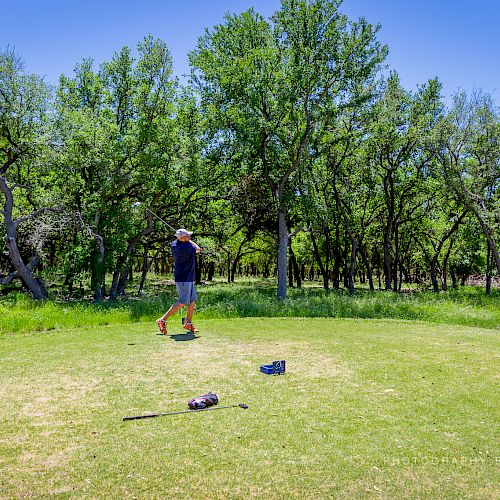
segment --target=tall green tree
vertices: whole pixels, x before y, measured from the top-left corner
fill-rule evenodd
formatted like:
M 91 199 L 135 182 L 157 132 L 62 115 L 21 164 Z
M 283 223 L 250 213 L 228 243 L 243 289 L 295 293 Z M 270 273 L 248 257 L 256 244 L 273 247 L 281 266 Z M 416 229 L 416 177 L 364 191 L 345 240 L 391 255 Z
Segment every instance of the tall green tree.
M 385 203 L 385 220 L 383 224 L 383 241 L 385 286 L 386 290 L 398 290 L 398 271 L 400 259 L 401 241 L 404 225 L 412 221 L 415 212 L 425 205 L 430 194 L 426 190 L 426 180 L 430 175 L 432 155 L 425 148 L 426 142 L 432 133 L 440 116 L 441 108 L 440 94 L 441 86 L 437 80 L 431 80 L 414 93 L 405 90 L 401 85 L 397 73 L 392 73 L 386 83 L 382 96 L 375 107 L 375 119 L 370 131 L 371 151 L 372 160 L 382 183 Z
M 358 98 L 355 106 L 345 107 L 337 111 L 337 118 L 334 122 L 327 124 L 327 129 L 321 133 L 318 141 L 315 145 L 316 157 L 312 171 L 312 183 L 315 194 L 313 203 L 323 203 L 329 214 L 329 224 L 322 223 L 327 250 L 333 249 L 335 273 L 339 273 L 341 258 L 350 293 L 354 293 L 354 275 L 356 260 L 360 255 L 367 269 L 370 288 L 373 289 L 371 270 L 367 256 L 367 248 L 365 238 L 367 230 L 378 216 L 381 208 L 380 193 L 377 176 L 369 156 L 368 140 L 371 123 L 374 118 L 373 111 L 377 88 L 376 81 L 371 85 L 365 84 L 356 90 Z M 348 257 L 341 254 L 340 248 L 350 243 L 350 253 Z M 326 268 L 322 273 L 328 274 L 328 258 Z M 340 231 L 338 226 L 343 226 L 345 231 Z
M 44 282 L 32 273 L 38 259 L 34 259 L 29 263 L 25 261 L 18 243 L 18 230 L 21 224 L 38 216 L 50 208 L 41 206 L 46 200 L 39 196 L 39 184 L 49 179 L 41 158 L 45 155 L 50 143 L 49 111 L 50 107 L 50 90 L 40 77 L 25 72 L 20 57 L 12 50 L 8 49 L 0 52 L 0 192 L 3 198 L 0 213 L 3 220 L 5 244 L 8 250 L 11 262 L 15 270 L 11 277 L 20 277 L 35 299 L 45 299 L 48 295 Z
M 309 162 L 309 150 L 312 138 L 324 120 L 332 120 L 332 107 L 353 104 L 353 90 L 363 82 L 372 78 L 385 56 L 385 50 L 376 39 L 377 28 L 362 19 L 352 23 L 338 10 L 341 2 L 324 0 L 306 1 L 283 0 L 282 5 L 269 22 L 252 10 L 237 16 L 227 15 L 223 24 L 217 26 L 200 38 L 196 49 L 190 56 L 193 73 L 193 81 L 201 96 L 202 102 L 220 125 L 211 140 L 232 142 L 252 160 L 252 168 L 258 170 L 267 183 L 278 205 L 278 298 L 286 298 L 287 249 L 289 237 L 287 216 L 296 193 L 294 183 L 300 170 Z
M 500 174 L 500 123 L 498 111 L 489 95 L 482 93 L 476 93 L 469 97 L 465 92 L 460 92 L 455 95 L 452 107 L 447 114 L 440 122 L 436 132 L 435 153 L 441 166 L 444 178 L 450 192 L 461 206 L 472 213 L 476 219 L 486 240 L 498 273 L 500 274 L 500 255 L 498 247 L 498 237 L 500 226 L 500 204 L 499 200 Z
M 176 84 L 172 77 L 172 63 L 170 54 L 164 42 L 148 37 L 137 46 L 138 56 L 137 61 L 126 46 L 96 72 L 88 59 L 77 65 L 74 78 L 62 77 L 58 91 L 58 119 L 62 150 L 59 160 L 70 180 L 65 186 L 73 211 L 80 214 L 86 232 L 95 242 L 91 245 L 79 240 L 76 247 L 87 254 L 81 262 L 86 261 L 92 276 L 92 287 L 96 299 L 103 298 L 105 274 L 113 271 L 111 294 L 116 296 L 120 282 L 124 284 L 127 274 L 127 264 L 137 244 L 154 230 L 155 224 L 150 215 L 143 219 L 133 209 L 133 202 L 139 200 L 151 206 L 160 201 L 171 185 L 174 168 L 179 148 L 175 125 L 174 100 Z

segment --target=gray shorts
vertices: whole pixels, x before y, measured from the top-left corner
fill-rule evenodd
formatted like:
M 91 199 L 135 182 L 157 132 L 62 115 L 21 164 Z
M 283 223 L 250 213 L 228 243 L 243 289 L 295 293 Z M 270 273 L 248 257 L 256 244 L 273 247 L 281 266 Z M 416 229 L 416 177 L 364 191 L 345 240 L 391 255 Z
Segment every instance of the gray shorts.
M 179 299 L 176 304 L 181 304 L 188 305 L 198 300 L 198 297 L 195 288 L 195 282 L 175 282 L 178 293 Z

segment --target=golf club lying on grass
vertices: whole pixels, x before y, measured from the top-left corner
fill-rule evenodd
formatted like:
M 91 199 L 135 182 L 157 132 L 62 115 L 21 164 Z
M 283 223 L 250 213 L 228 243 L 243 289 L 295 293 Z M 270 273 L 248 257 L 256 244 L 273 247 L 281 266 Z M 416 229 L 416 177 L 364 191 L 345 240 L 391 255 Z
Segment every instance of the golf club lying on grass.
M 127 416 L 123 417 L 123 421 L 150 418 L 166 416 L 171 415 L 185 414 L 187 413 L 191 414 L 199 412 L 212 410 L 225 409 L 239 407 L 244 409 L 248 409 L 248 405 L 244 404 L 236 404 L 238 405 L 226 406 L 213 406 L 205 408 L 194 410 L 187 410 L 165 413 L 159 413 L 149 414 L 134 416 Z

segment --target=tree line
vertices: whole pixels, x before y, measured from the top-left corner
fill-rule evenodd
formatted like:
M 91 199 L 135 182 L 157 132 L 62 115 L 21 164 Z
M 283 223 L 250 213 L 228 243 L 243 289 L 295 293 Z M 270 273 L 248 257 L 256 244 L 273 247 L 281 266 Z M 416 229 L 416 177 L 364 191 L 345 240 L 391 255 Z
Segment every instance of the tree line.
M 411 92 L 403 87 L 397 73 L 383 71 L 388 49 L 377 38 L 379 28 L 362 19 L 352 20 L 342 13 L 340 0 L 283 0 L 280 9 L 268 20 L 252 9 L 239 15 L 227 15 L 219 25 L 205 31 L 189 56 L 192 76 L 184 86 L 173 76 L 171 55 L 164 41 L 149 36 L 139 43 L 135 52 L 125 46 L 97 68 L 90 58 L 79 62 L 71 76 L 62 75 L 54 88 L 25 70 L 20 56 L 10 47 L 0 51 L 0 204 L 5 246 L 0 258 L 0 284 L 7 287 L 18 278 L 36 299 L 49 296 L 42 275 L 59 274 L 67 290 L 85 281 L 97 300 L 124 294 L 133 268 L 146 273 L 165 257 L 173 234 L 152 214 L 159 214 L 169 225 L 190 227 L 205 251 L 197 268 L 209 279 L 222 269 L 230 282 L 242 268 L 252 275 L 277 276 L 277 296 L 285 299 L 288 285 L 300 285 L 309 273 L 321 275 L 325 289 L 346 287 L 352 294 L 360 278 L 371 288 L 399 291 L 404 283 L 429 284 L 436 292 L 475 273 L 485 275 L 488 294 L 495 274 L 500 274 L 499 235 L 500 125 L 498 108 L 489 94 L 457 92 L 449 106 L 444 104 L 439 78 L 430 79 Z

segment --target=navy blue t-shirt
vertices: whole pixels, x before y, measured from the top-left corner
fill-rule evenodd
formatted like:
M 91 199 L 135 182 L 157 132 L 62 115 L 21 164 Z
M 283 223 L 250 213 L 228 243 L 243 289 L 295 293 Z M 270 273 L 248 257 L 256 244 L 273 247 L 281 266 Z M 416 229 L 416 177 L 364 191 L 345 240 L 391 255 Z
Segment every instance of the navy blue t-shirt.
M 172 252 L 174 257 L 174 278 L 176 282 L 193 282 L 195 279 L 195 260 L 196 248 L 189 242 L 182 242 L 176 239 L 171 245 Z

